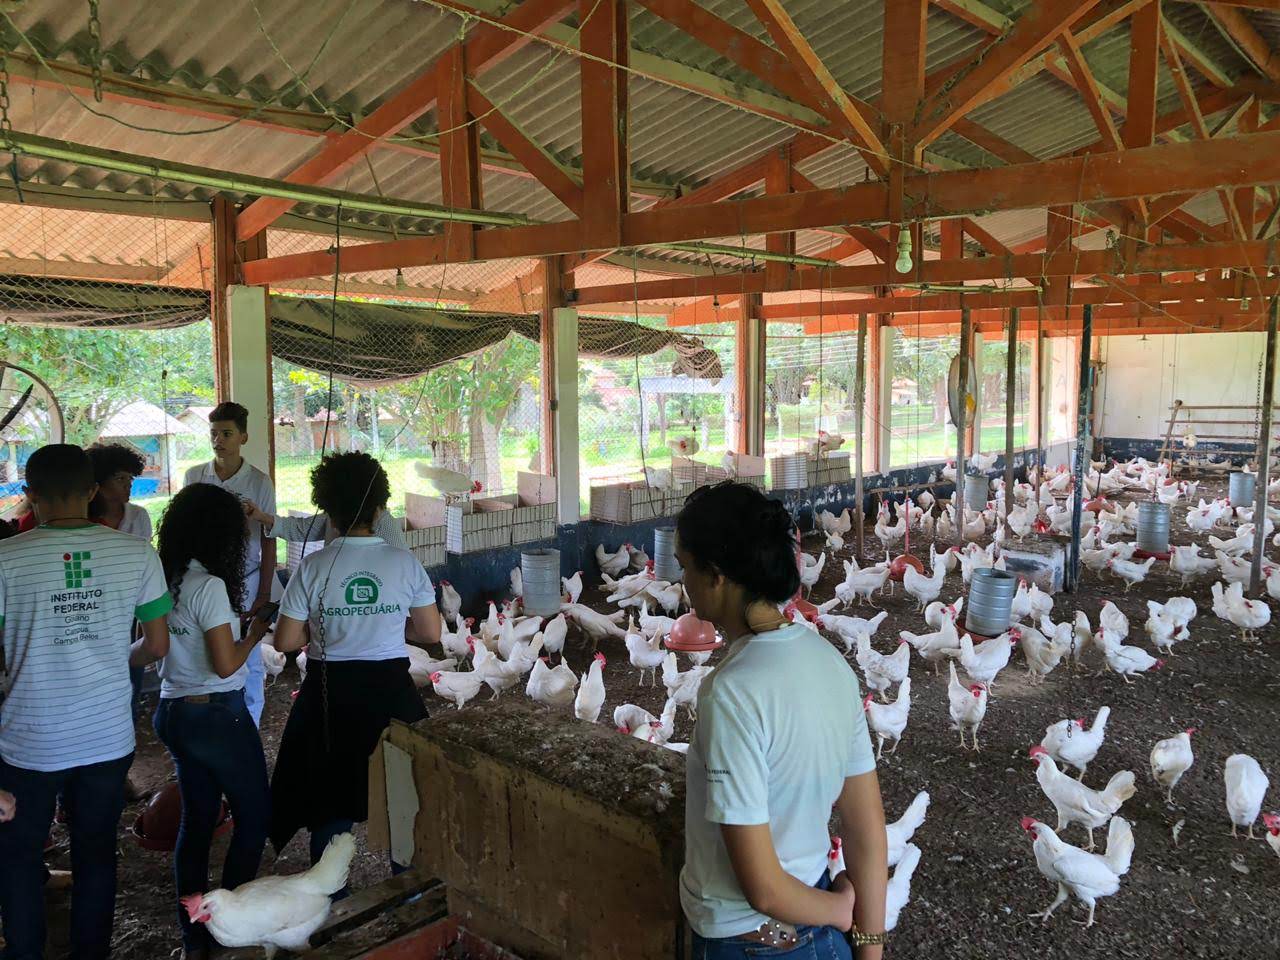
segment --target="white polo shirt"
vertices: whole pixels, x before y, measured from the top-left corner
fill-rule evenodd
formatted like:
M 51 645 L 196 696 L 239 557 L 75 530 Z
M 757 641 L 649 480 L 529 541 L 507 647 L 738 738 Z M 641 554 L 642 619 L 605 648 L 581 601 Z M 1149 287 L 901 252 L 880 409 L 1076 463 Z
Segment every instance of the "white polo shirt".
M 337 661 L 394 659 L 405 656 L 405 621 L 411 609 L 431 606 L 437 597 L 423 566 L 407 551 L 391 547 L 378 537 L 340 537 L 304 559 L 287 584 L 279 613 L 297 621 L 309 622 L 311 635 L 307 657 Z M 320 625 L 323 608 L 323 633 Z
M 205 632 L 225 624 L 230 625 L 234 640 L 240 640 L 240 623 L 231 606 L 225 583 L 221 578 L 211 575 L 199 561 L 192 559 L 176 590 L 177 597 L 167 618 L 170 636 L 170 652 L 159 664 L 158 671 L 162 680 L 161 697 L 167 699 L 238 690 L 245 686 L 248 669 L 248 661 L 229 677 L 222 678 L 214 671 L 205 639 Z
M 149 513 L 140 505 L 132 503 L 126 503 L 124 516 L 117 531 L 129 534 L 150 543 L 153 535 L 153 526 Z
M 735 937 L 759 927 L 767 918 L 752 909 L 738 884 L 721 835 L 721 825 L 769 824 L 781 868 L 807 885 L 816 883 L 824 872 L 830 843 L 828 822 L 845 779 L 876 768 L 855 673 L 828 641 L 803 625 L 790 625 L 769 633 L 741 638 L 733 644 L 724 661 L 702 683 L 697 704 L 697 722 L 687 755 L 686 860 L 680 879 L 681 903 L 693 929 L 705 938 Z
M 238 471 L 224 481 L 217 476 L 213 461 L 192 466 L 185 472 L 183 487 L 195 483 L 206 483 L 221 487 L 241 498 L 251 500 L 266 514 L 274 514 L 276 510 L 275 492 L 269 476 L 243 459 Z M 248 520 L 245 566 L 245 581 L 257 585 L 253 575 L 259 570 L 261 563 L 263 526 L 257 520 Z M 251 596 L 246 599 L 250 603 L 255 599 Z
M 159 558 L 148 542 L 94 523 L 72 528 L 41 527 L 0 543 L 0 623 L 9 678 L 9 692 L 0 709 L 0 757 L 13 766 L 38 771 L 52 771 L 118 759 L 131 753 L 135 746 L 128 661 L 132 620 L 149 621 L 167 613 L 172 606 Z

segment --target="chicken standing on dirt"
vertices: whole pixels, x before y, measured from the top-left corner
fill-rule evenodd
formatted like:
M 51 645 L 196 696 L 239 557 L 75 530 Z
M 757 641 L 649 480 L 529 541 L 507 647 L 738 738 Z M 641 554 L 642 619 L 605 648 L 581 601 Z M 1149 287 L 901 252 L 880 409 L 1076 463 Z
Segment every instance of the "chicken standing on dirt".
M 948 690 L 949 712 L 955 728 L 959 731 L 962 748 L 968 749 L 965 739 L 966 730 L 970 732 L 973 743 L 972 748 L 975 752 L 979 751 L 977 732 L 985 715 L 988 699 L 988 694 L 985 685 L 975 683 L 967 687 L 958 682 L 955 662 L 949 664 L 950 676 Z
M 1021 822 L 1022 826 L 1032 837 L 1037 866 L 1042 875 L 1059 885 L 1057 897 L 1045 910 L 1029 915 L 1042 919 L 1046 925 L 1052 913 L 1071 895 L 1090 908 L 1086 928 L 1094 924 L 1097 899 L 1115 894 L 1119 890 L 1120 880 L 1129 870 L 1134 846 L 1132 831 L 1127 821 L 1119 817 L 1112 818 L 1108 833 L 1106 853 L 1102 855 L 1091 853 L 1063 842 L 1047 825 L 1026 816 Z
M 1226 808 L 1232 824 L 1231 836 L 1236 839 L 1238 827 L 1248 827 L 1248 839 L 1255 839 L 1253 826 L 1259 815 L 1269 784 L 1269 780 L 1255 759 L 1245 754 L 1234 754 L 1227 759 L 1224 768 L 1224 778 L 1226 794 Z
M 1172 791 L 1183 775 L 1194 764 L 1194 757 L 1191 746 L 1191 735 L 1196 732 L 1194 728 L 1189 728 L 1175 736 L 1158 741 L 1153 747 L 1150 756 L 1150 763 L 1153 779 L 1167 790 L 1166 802 L 1172 804 Z
M 1076 767 L 1078 771 L 1077 779 L 1082 779 L 1089 763 L 1095 758 L 1103 743 L 1111 710 L 1110 706 L 1104 706 L 1099 709 L 1091 726 L 1085 730 L 1083 719 L 1070 719 L 1057 722 L 1047 727 L 1040 746 L 1059 763 Z
M 1089 836 L 1088 850 L 1094 850 L 1093 830 L 1107 823 L 1118 811 L 1123 803 L 1136 792 L 1135 777 L 1131 770 L 1116 772 L 1102 791 L 1095 790 L 1059 771 L 1054 760 L 1043 747 L 1036 745 L 1028 753 L 1037 766 L 1036 777 L 1045 795 L 1054 806 L 1058 817 L 1057 830 L 1062 830 L 1073 823 L 1078 823 L 1085 827 Z
M 604 655 L 597 652 L 587 672 L 582 673 L 574 705 L 575 716 L 579 719 L 592 723 L 597 721 L 605 699 L 605 690 L 602 672 L 607 660 Z
M 881 758 L 884 744 L 888 739 L 894 743 L 891 752 L 895 754 L 907 724 L 911 703 L 910 689 L 911 682 L 909 676 L 902 681 L 897 698 L 893 703 L 881 704 L 874 702 L 874 694 L 869 694 L 865 697 L 863 706 L 867 714 L 868 725 L 878 738 L 877 761 Z

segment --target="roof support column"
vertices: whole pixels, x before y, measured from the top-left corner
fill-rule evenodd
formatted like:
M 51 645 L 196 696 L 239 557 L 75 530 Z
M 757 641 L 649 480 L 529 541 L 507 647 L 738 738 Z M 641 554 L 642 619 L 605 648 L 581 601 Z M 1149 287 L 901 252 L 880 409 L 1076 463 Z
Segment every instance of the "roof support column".
M 581 25 L 581 49 L 592 56 L 580 59 L 583 192 L 582 236 L 584 249 L 612 249 L 623 245 L 623 221 L 629 210 L 628 76 L 625 70 L 629 60 L 628 8 L 624 0 L 579 0 L 578 6 Z
M 764 428 L 764 394 L 766 339 L 766 323 L 761 317 L 762 295 L 749 293 L 742 296 L 740 314 L 735 326 L 735 400 L 737 412 L 737 432 L 735 452 L 752 456 L 763 456 L 765 447 Z
M 464 46 L 455 46 L 446 51 L 441 57 L 438 69 L 439 90 L 437 95 L 440 130 L 440 169 L 443 204 L 449 207 L 481 209 L 483 205 L 479 157 L 478 127 L 467 108 L 465 50 Z M 452 260 L 467 260 L 475 257 L 475 224 L 446 221 L 444 228 L 446 254 Z

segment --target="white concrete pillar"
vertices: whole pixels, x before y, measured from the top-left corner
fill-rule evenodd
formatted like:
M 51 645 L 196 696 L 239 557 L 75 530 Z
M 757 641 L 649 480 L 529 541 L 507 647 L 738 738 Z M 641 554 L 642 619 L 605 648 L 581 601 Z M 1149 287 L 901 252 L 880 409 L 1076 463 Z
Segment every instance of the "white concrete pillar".
M 879 382 L 873 386 L 878 391 L 879 399 L 880 423 L 875 426 L 879 433 L 879 463 L 875 465 L 878 473 L 886 474 L 890 471 L 892 459 L 892 384 L 895 376 L 894 357 L 894 343 L 895 329 L 887 324 L 880 327 L 880 357 Z
M 580 487 L 578 364 L 578 314 L 574 308 L 557 308 L 552 312 L 555 330 L 554 375 L 556 405 L 555 456 L 558 486 L 558 515 L 560 524 L 576 524 L 581 520 Z
M 242 449 L 242 456 L 252 464 L 272 476 L 274 447 L 272 434 L 271 365 L 266 288 L 258 286 L 232 285 L 227 288 L 229 325 L 230 379 L 230 399 L 246 407 L 249 411 L 248 430 L 249 441 Z
M 967 452 L 970 457 L 976 452 L 987 452 L 982 449 L 982 411 L 984 398 L 983 393 L 983 359 L 984 339 L 982 334 L 975 332 L 972 338 L 972 346 L 971 355 L 977 382 L 973 386 L 973 393 L 975 404 L 972 419 L 972 448 Z M 1003 451 L 1003 442 L 999 447 Z

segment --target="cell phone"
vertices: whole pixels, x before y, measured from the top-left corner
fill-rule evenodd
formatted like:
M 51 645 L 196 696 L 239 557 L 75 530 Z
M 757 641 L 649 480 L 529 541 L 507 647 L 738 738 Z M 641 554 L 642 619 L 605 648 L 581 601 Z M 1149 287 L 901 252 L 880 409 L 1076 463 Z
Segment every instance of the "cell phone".
M 274 623 L 278 616 L 279 606 L 278 602 L 269 602 L 258 609 L 253 618 L 265 624 L 270 624 Z

